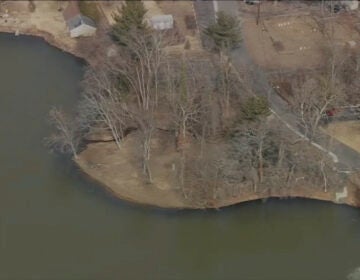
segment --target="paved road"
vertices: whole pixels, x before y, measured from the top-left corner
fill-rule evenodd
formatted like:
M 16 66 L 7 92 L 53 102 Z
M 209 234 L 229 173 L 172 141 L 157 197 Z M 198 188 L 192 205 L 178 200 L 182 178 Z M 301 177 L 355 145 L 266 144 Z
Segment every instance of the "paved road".
M 234 67 L 238 69 L 243 69 L 244 65 L 249 69 L 254 69 L 255 80 L 256 80 L 254 91 L 258 95 L 262 95 L 268 98 L 272 112 L 282 120 L 287 127 L 300 136 L 304 137 L 297 126 L 296 116 L 290 109 L 287 103 L 273 90 L 268 81 L 266 73 L 254 64 L 244 44 L 241 47 L 233 51 L 231 56 Z M 337 164 L 338 170 L 360 170 L 360 154 L 356 151 L 336 140 L 324 134 L 321 140 L 312 144 L 319 149 L 329 154 L 329 155 Z M 242 3 L 238 1 L 206 1 L 206 14 L 197 12 L 202 10 L 201 6 L 205 2 L 197 1 L 195 10 L 197 14 L 198 22 L 205 24 L 206 19 L 208 22 L 211 15 L 215 18 L 216 11 L 223 11 L 230 14 L 241 16 L 239 13 L 239 7 Z M 332 142 L 330 150 L 324 149 L 330 141 Z M 207 27 L 206 25 L 202 25 L 201 28 Z M 212 6 L 208 4 L 212 2 Z

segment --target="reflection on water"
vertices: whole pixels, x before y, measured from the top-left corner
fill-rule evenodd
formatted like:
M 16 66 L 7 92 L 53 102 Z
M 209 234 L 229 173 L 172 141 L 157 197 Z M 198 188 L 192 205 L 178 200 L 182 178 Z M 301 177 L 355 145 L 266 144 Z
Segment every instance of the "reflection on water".
M 256 202 L 243 204 L 218 211 L 167 211 L 131 205 L 111 198 L 98 187 L 84 178 L 68 160 L 50 153 L 43 147 L 42 140 L 50 132 L 45 119 L 51 106 L 58 105 L 68 108 L 76 102 L 82 71 L 82 63 L 34 38 L 0 35 L 0 266 L 0 280 L 25 279 L 106 279 L 272 279 L 276 280 L 317 279 L 345 279 L 354 268 L 359 266 L 360 254 L 360 223 L 358 210 L 333 204 L 302 200 L 270 200 L 266 203 Z

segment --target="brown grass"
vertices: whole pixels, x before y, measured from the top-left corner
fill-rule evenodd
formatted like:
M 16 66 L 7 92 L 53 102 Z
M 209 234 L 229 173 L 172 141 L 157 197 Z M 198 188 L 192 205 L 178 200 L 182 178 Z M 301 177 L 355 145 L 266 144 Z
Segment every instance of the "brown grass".
M 360 122 L 358 121 L 348 121 L 344 122 L 337 122 L 329 124 L 326 128 L 324 128 L 325 132 L 330 135 L 334 137 L 334 138 L 350 147 L 355 150 L 360 152 Z
M 259 25 L 256 25 L 255 18 L 248 18 L 243 24 L 243 32 L 244 42 L 255 62 L 264 67 L 270 69 L 291 69 L 298 68 L 309 69 L 321 66 L 324 61 L 324 50 L 327 41 L 322 34 L 316 21 L 310 16 L 284 16 L 282 17 L 270 17 L 261 21 Z M 350 41 L 359 42 L 360 40 L 359 32 L 349 22 L 352 16 L 350 14 L 334 19 L 334 39 L 337 46 L 346 46 Z

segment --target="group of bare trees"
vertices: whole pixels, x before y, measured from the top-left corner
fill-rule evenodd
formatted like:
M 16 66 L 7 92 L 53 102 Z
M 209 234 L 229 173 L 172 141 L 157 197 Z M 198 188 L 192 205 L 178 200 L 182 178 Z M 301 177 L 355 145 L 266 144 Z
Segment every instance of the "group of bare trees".
M 118 55 L 107 59 L 93 67 L 88 67 L 83 80 L 81 98 L 76 115 L 70 118 L 60 110 L 54 108 L 49 114 L 57 132 L 47 139 L 50 145 L 61 152 L 71 152 L 76 159 L 79 145 L 92 133 L 98 132 L 108 133 L 118 148 L 122 150 L 122 143 L 129 130 L 136 130 L 141 144 L 141 162 L 142 170 L 147 182 L 153 182 L 153 175 L 151 171 L 152 141 L 161 123 L 161 128 L 171 132 L 178 155 L 178 163 L 175 168 L 179 188 L 186 198 L 196 203 L 207 204 L 230 195 L 238 195 L 241 188 L 246 187 L 256 192 L 282 187 L 290 187 L 303 184 L 318 186 L 323 185 L 325 191 L 336 184 L 339 178 L 332 173 L 333 163 L 303 139 L 298 139 L 270 114 L 266 99 L 255 97 L 251 87 L 253 83 L 249 74 L 239 78 L 239 72 L 235 73 L 230 61 L 221 53 L 201 58 L 185 55 L 170 55 L 165 52 L 168 37 L 164 33 L 150 30 L 132 32 L 130 28 L 125 36 L 121 36 L 122 46 L 117 50 Z M 315 137 L 320 121 L 326 110 L 342 102 L 343 92 L 335 67 L 330 67 L 330 71 L 311 79 L 298 80 L 294 87 L 293 109 L 306 136 L 311 140 Z
M 49 113 L 50 122 L 52 123 L 56 132 L 51 135 L 45 139 L 47 145 L 60 152 L 66 154 L 71 154 L 75 158 L 77 158 L 77 152 L 81 139 L 78 132 L 78 123 L 75 121 L 62 110 L 57 108 L 52 108 Z
M 246 77 L 240 82 L 226 60 L 216 55 L 202 59 L 184 56 L 172 57 L 163 52 L 163 38 L 161 33 L 154 33 L 145 38 L 133 38 L 131 49 L 94 68 L 89 67 L 84 77 L 81 99 L 76 116 L 71 120 L 62 112 L 55 108 L 50 114 L 58 133 L 49 138 L 49 143 L 62 152 L 72 152 L 75 158 L 80 143 L 89 133 L 102 131 L 110 133 L 118 148 L 122 149 L 122 142 L 129 129 L 136 130 L 141 143 L 141 163 L 143 172 L 148 182 L 154 181 L 151 170 L 151 142 L 158 129 L 159 121 L 166 124 L 161 128 L 170 131 L 179 154 L 176 170 L 178 185 L 185 197 L 195 203 L 208 204 L 229 195 L 238 195 L 241 188 L 247 186 L 255 192 L 276 188 L 316 182 L 327 190 L 337 179 L 330 176 L 332 168 L 331 162 L 313 151 L 302 139 L 296 139 L 277 121 L 270 115 L 266 99 L 253 97 L 246 84 L 251 84 Z M 339 95 L 325 82 L 319 81 L 305 81 L 298 88 L 300 97 L 298 103 L 293 103 L 302 115 L 301 121 L 309 132 L 314 131 L 324 110 L 330 106 Z
M 296 80 L 293 86 L 293 94 L 292 105 L 293 111 L 298 115 L 298 123 L 301 128 L 305 136 L 312 140 L 316 137 L 321 119 L 324 118 L 329 111 L 338 107 L 344 103 L 345 99 L 343 88 L 338 79 L 326 73 L 322 74 L 319 74 L 316 78 L 308 77 Z
M 127 44 L 127 48 L 122 50 L 121 54 L 115 58 L 101 65 L 96 69 L 88 69 L 83 84 L 84 88 L 82 98 L 80 110 L 83 127 L 85 129 L 102 127 L 110 131 L 118 147 L 121 148 L 121 142 L 124 136 L 125 131 L 130 128 L 135 128 L 140 132 L 142 141 L 143 151 L 143 171 L 147 175 L 150 182 L 152 177 L 150 168 L 148 163 L 150 159 L 151 150 L 150 145 L 152 137 L 156 124 L 154 113 L 158 105 L 159 93 L 159 73 L 162 62 L 163 56 L 162 33 L 148 33 L 141 35 L 137 34 L 128 38 Z

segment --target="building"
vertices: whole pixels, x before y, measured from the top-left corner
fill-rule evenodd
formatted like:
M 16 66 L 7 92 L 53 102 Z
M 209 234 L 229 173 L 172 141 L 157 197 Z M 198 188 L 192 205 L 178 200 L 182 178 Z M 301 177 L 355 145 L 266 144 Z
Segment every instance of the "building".
M 154 16 L 150 18 L 149 22 L 151 27 L 155 29 L 156 30 L 163 30 L 172 29 L 174 25 L 173 15 L 158 15 L 158 16 Z
M 91 19 L 87 17 L 80 14 L 66 21 L 70 32 L 70 37 L 75 38 L 75 37 L 86 36 L 90 36 L 94 35 L 96 31 L 96 27 L 95 22 Z
M 94 21 L 88 17 L 81 14 L 77 1 L 69 1 L 69 3 L 65 10 L 64 9 L 63 15 L 67 25 L 70 33 L 70 37 L 74 38 L 82 36 L 91 36 L 95 34 L 96 30 L 96 25 Z

